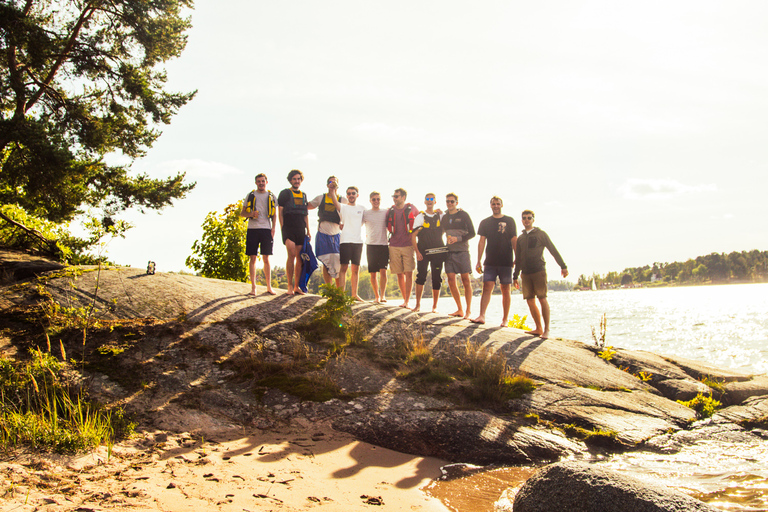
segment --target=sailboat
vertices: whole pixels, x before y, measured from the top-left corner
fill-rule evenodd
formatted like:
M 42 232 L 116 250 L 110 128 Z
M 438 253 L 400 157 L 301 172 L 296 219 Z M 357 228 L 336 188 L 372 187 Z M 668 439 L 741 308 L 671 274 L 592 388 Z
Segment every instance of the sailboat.
M 591 289 L 592 291 L 596 291 L 597 289 L 595 279 L 593 278 L 591 282 Z

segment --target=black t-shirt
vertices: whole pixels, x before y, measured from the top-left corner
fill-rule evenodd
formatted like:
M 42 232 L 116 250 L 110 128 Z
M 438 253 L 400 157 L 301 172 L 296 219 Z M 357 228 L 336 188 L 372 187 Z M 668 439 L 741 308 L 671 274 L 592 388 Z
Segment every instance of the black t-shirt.
M 486 237 L 485 258 L 484 265 L 489 266 L 493 266 L 512 267 L 514 262 L 513 251 L 511 241 L 517 234 L 515 221 L 511 217 L 505 216 L 498 218 L 491 216 L 481 221 L 478 230 L 478 235 Z

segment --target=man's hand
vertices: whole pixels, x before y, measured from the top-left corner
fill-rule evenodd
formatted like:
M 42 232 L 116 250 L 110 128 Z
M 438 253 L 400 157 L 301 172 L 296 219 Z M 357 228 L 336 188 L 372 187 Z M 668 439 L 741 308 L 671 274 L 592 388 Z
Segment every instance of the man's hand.
M 418 261 L 422 261 L 423 260 L 423 256 L 417 248 L 415 251 L 416 257 Z
M 514 288 L 517 290 L 521 289 L 520 288 L 519 281 L 520 280 L 516 279 L 514 281 Z
M 478 261 L 476 265 L 475 269 L 479 274 L 483 274 L 483 268 L 480 262 Z
M 569 274 L 568 270 L 566 269 L 561 269 L 561 274 L 563 278 L 567 277 Z

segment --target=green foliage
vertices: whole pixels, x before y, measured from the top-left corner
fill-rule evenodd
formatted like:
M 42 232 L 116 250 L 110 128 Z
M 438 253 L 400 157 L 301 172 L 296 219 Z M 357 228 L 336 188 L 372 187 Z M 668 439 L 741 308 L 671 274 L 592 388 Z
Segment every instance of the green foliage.
M 647 382 L 651 380 L 653 375 L 652 373 L 644 372 L 645 371 L 641 371 L 635 374 L 632 374 L 643 382 Z
M 677 402 L 696 411 L 697 417 L 699 419 L 710 418 L 718 408 L 719 409 L 722 405 L 720 401 L 713 399 L 712 394 L 705 396 L 700 393 L 695 397 L 688 401 L 682 401 L 678 400 Z
M 611 361 L 616 352 L 611 345 L 598 352 L 598 356 L 606 361 Z
M 240 216 L 241 209 L 238 202 L 227 206 L 221 216 L 216 211 L 208 213 L 202 226 L 203 230 L 202 240 L 196 240 L 192 246 L 193 254 L 186 259 L 186 265 L 199 272 L 204 277 L 246 282 L 248 278 L 248 258 L 245 252 L 246 225 Z
M 603 275 L 595 274 L 591 276 L 581 275 L 578 279 L 577 287 L 584 289 L 589 289 L 593 277 L 600 288 L 608 288 L 636 284 L 642 285 L 693 284 L 733 280 L 746 281 L 768 281 L 768 251 L 751 250 L 731 253 L 712 253 L 681 262 L 662 263 L 658 262 L 640 267 L 628 268 L 620 272 L 613 271 Z
M 573 424 L 562 426 L 563 431 L 568 434 L 582 440 L 588 444 L 602 446 L 610 446 L 615 444 L 618 435 L 616 431 L 610 430 L 601 430 L 593 428 L 592 430 L 588 430 Z
M 518 314 L 514 314 L 512 319 L 508 321 L 508 327 L 523 330 L 530 330 L 531 328 L 524 323 L 527 319 L 527 315 L 522 316 L 521 318 Z
M 475 342 L 467 341 L 458 359 L 458 370 L 471 378 L 473 383 L 473 387 L 478 399 L 491 403 L 501 404 L 509 400 L 518 398 L 535 390 L 535 384 L 532 380 L 523 375 L 515 374 L 508 364 L 504 355 L 498 352 L 492 353 Z
M 115 440 L 130 435 L 135 426 L 125 418 L 122 409 L 109 411 L 92 404 L 83 393 L 70 388 L 62 378 L 63 364 L 49 353 L 33 349 L 30 361 L 19 363 L 4 358 L 0 360 L 0 449 L 7 451 L 20 446 L 29 446 L 34 449 L 73 453 L 103 444 L 112 444 Z
M 83 222 L 83 228 L 89 233 L 87 238 L 76 237 L 71 234 L 67 223 L 60 224 L 33 216 L 17 205 L 13 204 L 0 205 L 0 245 L 12 248 L 40 254 L 74 265 L 93 265 L 107 262 L 106 256 L 102 254 L 110 240 L 116 237 L 124 238 L 126 231 L 132 227 L 128 222 L 108 218 L 98 219 L 91 217 Z M 93 249 L 97 251 L 97 255 L 92 254 Z
M 327 299 L 324 303 L 316 307 L 313 317 L 314 321 L 333 330 L 344 330 L 344 318 L 351 313 L 351 307 L 355 300 L 333 284 L 324 284 L 320 286 L 320 295 Z
M 721 394 L 725 392 L 725 388 L 724 381 L 719 381 L 707 375 L 701 377 L 701 382 L 708 386 L 713 390 Z
M 184 196 L 194 185 L 185 184 L 183 173 L 167 179 L 151 179 L 147 175 L 131 176 L 127 165 L 107 165 L 104 155 L 121 153 L 130 159 L 141 157 L 159 136 L 158 124 L 168 124 L 175 112 L 194 97 L 194 93 L 169 93 L 164 90 L 166 79 L 165 62 L 180 55 L 186 44 L 185 32 L 191 25 L 181 12 L 192 7 L 192 0 L 119 0 L 111 2 L 85 2 L 6 0 L 0 4 L 0 45 L 4 57 L 0 62 L 0 203 L 15 203 L 36 217 L 58 222 L 72 219 L 84 205 L 102 207 L 108 214 L 132 207 L 161 208 Z

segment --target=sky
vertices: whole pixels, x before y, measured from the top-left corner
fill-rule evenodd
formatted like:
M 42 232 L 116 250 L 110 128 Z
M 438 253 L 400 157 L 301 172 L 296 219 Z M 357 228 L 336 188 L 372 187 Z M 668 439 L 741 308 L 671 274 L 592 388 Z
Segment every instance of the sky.
M 406 188 L 409 201 L 423 208 L 423 195 L 433 191 L 444 209 L 444 194 L 454 191 L 476 225 L 490 214 L 490 196 L 504 199 L 504 211 L 518 222 L 523 208 L 536 211 L 536 225 L 548 233 L 568 265 L 570 278 L 660 262 L 682 261 L 704 254 L 768 248 L 768 168 L 768 1 L 479 1 L 298 1 L 228 0 L 225 6 L 212 0 L 196 0 L 186 52 L 166 65 L 169 91 L 198 91 L 197 96 L 176 115 L 146 157 L 133 163 L 133 170 L 159 178 L 183 172 L 198 185 L 186 198 L 158 213 L 128 212 L 124 217 L 136 226 L 107 247 L 110 261 L 144 268 L 151 259 L 160 271 L 182 271 L 207 213 L 243 199 L 254 186 L 254 175 L 264 171 L 275 194 L 288 186 L 287 171 L 301 168 L 306 178 L 302 188 L 310 198 L 324 191 L 327 176 L 338 175 L 341 187 L 357 185 L 364 205 L 371 190 L 380 191 L 387 207 L 394 188 Z M 272 265 L 285 266 L 285 251 L 278 236 Z M 549 256 L 550 279 L 558 276 L 556 262 Z M 470 242 L 473 261 L 477 244 Z

